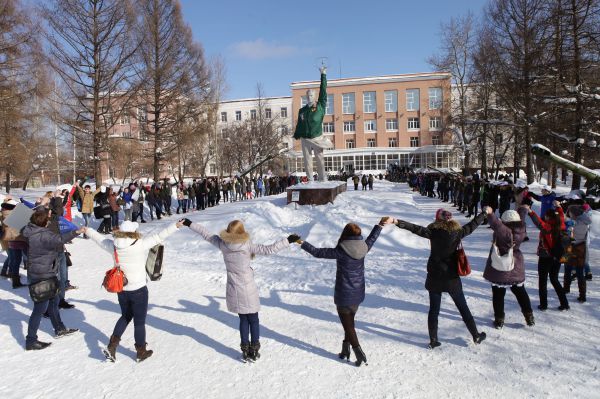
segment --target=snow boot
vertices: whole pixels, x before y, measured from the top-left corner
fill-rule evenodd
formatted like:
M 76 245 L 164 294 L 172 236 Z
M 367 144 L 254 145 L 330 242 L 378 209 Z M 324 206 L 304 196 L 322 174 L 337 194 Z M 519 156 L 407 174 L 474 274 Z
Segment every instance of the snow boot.
M 535 322 L 533 312 L 525 312 L 524 314 L 523 312 L 527 326 L 531 326 L 530 327 L 535 325 Z
M 432 340 L 431 340 L 428 346 L 428 349 L 435 349 L 437 347 L 441 346 L 441 343 L 436 339 Z
M 592 280 L 593 278 L 593 276 L 591 272 L 587 273 L 585 276 L 586 280 Z
M 245 364 L 250 359 L 249 356 L 250 344 L 247 343 L 245 344 L 242 343 L 240 346 L 242 354 L 242 360 Z
M 560 311 L 566 311 L 570 310 L 570 306 L 568 304 L 566 305 L 560 305 L 557 309 Z
M 61 309 L 71 309 L 75 307 L 75 305 L 71 304 L 70 304 L 66 301 L 67 300 L 61 299 L 58 306 Z
M 49 343 L 38 341 L 36 340 L 35 342 L 31 344 L 27 344 L 25 348 L 27 351 L 34 350 L 39 350 L 44 349 L 51 345 L 51 343 Z
M 109 344 L 108 344 L 107 348 L 103 350 L 104 354 L 105 354 L 106 358 L 112 362 L 115 362 L 116 358 L 116 350 L 120 342 L 120 337 L 119 337 L 112 335 L 110 338 Z
M 255 342 L 257 343 L 251 343 L 249 349 L 248 356 L 250 360 L 254 362 L 260 358 L 260 354 L 259 351 L 261 347 L 260 342 Z
M 484 332 L 480 332 L 473 336 L 473 340 L 475 344 L 479 344 L 484 340 L 486 339 L 486 333 Z
M 366 365 L 368 365 L 366 356 L 362 349 L 359 344 L 359 346 L 354 347 L 352 348 L 354 352 L 356 358 L 355 365 L 359 368 L 363 362 Z
M 18 274 L 11 276 L 12 282 L 12 288 L 15 289 L 23 287 L 27 286 L 25 285 L 27 284 L 22 284 L 20 280 L 20 275 Z
M 342 349 L 338 356 L 341 359 L 346 359 L 348 362 L 350 355 L 350 345 L 349 341 L 344 340 L 342 345 Z
M 136 357 L 136 361 L 139 362 L 143 361 L 153 355 L 153 350 L 146 350 L 147 344 L 146 342 L 144 345 L 139 345 L 135 344 L 136 351 L 137 353 Z
M 78 329 L 65 328 L 63 327 L 62 329 L 58 330 L 55 331 L 55 337 L 56 339 L 64 337 L 72 334 L 80 330 Z
M 577 299 L 578 302 L 582 303 L 586 302 L 586 286 L 587 284 L 585 279 L 580 280 L 582 281 L 578 281 L 579 295 L 579 296 Z

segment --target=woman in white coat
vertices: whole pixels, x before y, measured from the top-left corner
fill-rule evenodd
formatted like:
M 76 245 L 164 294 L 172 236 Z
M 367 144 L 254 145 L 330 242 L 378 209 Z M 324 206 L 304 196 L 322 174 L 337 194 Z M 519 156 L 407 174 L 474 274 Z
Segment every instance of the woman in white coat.
M 203 226 L 197 223 L 193 223 L 188 219 L 183 219 L 182 223 L 200 235 L 210 243 L 220 249 L 223 255 L 227 273 L 226 302 L 228 310 L 239 315 L 240 321 L 239 327 L 241 339 L 242 361 L 254 361 L 260 357 L 259 324 L 258 312 L 260 308 L 260 303 L 257 286 L 254 280 L 254 270 L 250 264 L 255 255 L 270 255 L 288 247 L 290 243 L 300 240 L 298 235 L 293 234 L 270 245 L 255 244 L 251 242 L 249 234 L 245 231 L 243 223 L 239 220 L 235 220 L 229 223 L 227 229 L 222 231 L 219 235 L 213 235 Z
M 148 306 L 148 290 L 146 284 L 146 262 L 150 248 L 161 243 L 183 225 L 182 223 L 173 224 L 159 233 L 143 237 L 138 231 L 138 222 L 124 221 L 114 233 L 114 240 L 96 232 L 92 229 L 86 229 L 85 233 L 102 248 L 112 254 L 116 252 L 119 266 L 124 273 L 127 280 L 122 292 L 118 293 L 118 299 L 121 310 L 121 315 L 115 326 L 107 348 L 104 352 L 107 358 L 114 362 L 118 345 L 122 335 L 130 322 L 134 320 L 134 328 L 135 346 L 137 354 L 136 361 L 142 361 L 151 356 L 153 351 L 147 349 L 145 322 Z

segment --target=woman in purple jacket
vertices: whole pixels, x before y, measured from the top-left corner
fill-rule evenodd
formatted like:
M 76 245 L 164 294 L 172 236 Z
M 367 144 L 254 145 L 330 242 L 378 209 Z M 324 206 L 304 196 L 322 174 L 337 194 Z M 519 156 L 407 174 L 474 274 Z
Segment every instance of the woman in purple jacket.
M 383 226 L 391 223 L 391 218 L 383 217 L 378 225 L 374 226 L 367 239 L 363 241 L 360 227 L 353 223 L 348 223 L 342 233 L 335 248 L 316 248 L 306 241 L 302 242 L 301 248 L 315 257 L 319 258 L 336 259 L 337 267 L 334 299 L 339 317 L 345 332 L 342 349 L 339 358 L 349 360 L 351 345 L 356 357 L 355 365 L 359 366 L 364 362 L 367 366 L 367 358 L 360 346 L 355 329 L 354 318 L 360 304 L 364 301 L 365 293 L 364 259 L 377 239 Z
M 519 304 L 528 326 L 535 325 L 530 299 L 524 285 L 525 277 L 525 270 L 524 259 L 520 246 L 526 236 L 526 232 L 524 220 L 528 211 L 527 207 L 521 206 L 518 211 L 506 210 L 502 215 L 501 219 L 497 218 L 489 206 L 484 209 L 490 226 L 493 231 L 493 242 L 483 275 L 484 278 L 492 284 L 492 292 L 494 315 L 494 326 L 498 329 L 503 328 L 505 315 L 504 310 L 504 299 L 507 287 L 513 292 Z M 513 258 L 509 259 L 511 247 Z M 497 249 L 498 256 L 493 252 Z

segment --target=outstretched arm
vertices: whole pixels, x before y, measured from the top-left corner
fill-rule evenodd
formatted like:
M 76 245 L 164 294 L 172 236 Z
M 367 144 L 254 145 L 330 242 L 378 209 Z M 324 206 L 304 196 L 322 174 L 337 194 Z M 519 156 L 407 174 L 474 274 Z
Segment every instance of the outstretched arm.
M 407 230 L 414 234 L 421 236 L 421 237 L 429 239 L 431 234 L 431 232 L 428 228 L 414 224 L 401 220 L 396 220 L 396 226 L 399 228 Z
M 333 259 L 337 259 L 338 255 L 338 248 L 316 248 L 306 241 L 304 241 L 301 246 L 301 248 L 313 256 L 317 258 Z
M 473 220 L 463 226 L 461 230 L 461 238 L 463 238 L 471 234 L 478 226 L 482 224 L 485 218 L 485 214 L 484 213 L 480 213 L 479 215 L 474 218 L 473 219 Z
M 250 243 L 249 248 L 251 253 L 259 255 L 270 255 L 280 251 L 286 248 L 290 245 L 287 238 L 284 238 L 270 245 L 266 245 Z
M 102 248 L 108 252 L 112 253 L 114 248 L 114 243 L 112 239 L 110 239 L 91 228 L 86 228 L 85 234 L 91 238 L 93 242 L 94 242 Z
M 321 80 L 319 92 L 318 103 L 321 107 L 326 108 L 327 98 L 327 94 L 326 90 L 327 86 L 327 81 L 326 74 L 325 70 L 322 70 L 321 75 Z
M 192 230 L 200 235 L 207 241 L 214 246 L 219 247 L 222 240 L 218 235 L 214 235 L 209 232 L 205 227 L 198 223 L 191 223 L 187 224 L 187 218 L 185 224 Z
M 370 250 L 379 236 L 382 230 L 382 226 L 380 225 L 375 225 L 372 230 L 371 232 L 365 241 L 369 250 Z

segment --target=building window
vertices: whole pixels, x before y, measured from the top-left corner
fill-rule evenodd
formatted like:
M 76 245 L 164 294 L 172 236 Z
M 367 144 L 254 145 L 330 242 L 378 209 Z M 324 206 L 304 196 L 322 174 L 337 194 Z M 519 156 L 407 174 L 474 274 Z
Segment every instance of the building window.
M 388 147 L 397 147 L 397 139 L 395 138 L 389 138 L 388 141 Z
M 137 111 L 138 116 L 137 118 L 139 122 L 143 122 L 147 121 L 147 110 L 144 108 L 139 107 Z
M 409 118 L 408 119 L 408 129 L 411 130 L 420 129 L 419 118 L 411 117 Z
M 334 123 L 332 122 L 324 122 L 323 125 L 323 133 L 334 133 Z
M 120 117 L 120 125 L 125 125 L 130 123 L 130 118 L 128 114 L 122 114 Z
M 372 147 L 376 147 L 376 140 L 371 138 L 372 139 L 367 139 L 367 147 L 374 148 Z
M 252 120 L 256 120 L 257 115 L 256 110 L 252 109 L 254 110 L 250 110 L 250 116 Z
M 442 102 L 442 88 L 429 88 L 429 109 L 432 110 L 441 108 Z
M 429 121 L 429 128 L 432 130 L 437 130 L 441 129 L 441 117 L 437 116 L 438 117 L 431 117 Z
M 434 135 L 433 137 L 432 135 L 432 144 L 435 145 L 440 145 L 442 144 L 441 139 L 442 138 L 438 135 Z
M 355 147 L 355 141 L 352 139 L 347 139 L 345 142 L 347 150 L 348 149 L 356 148 Z
M 325 114 L 328 115 L 333 115 L 334 111 L 334 95 L 330 94 L 327 95 L 327 100 Z
M 280 116 L 283 118 L 287 118 L 287 107 L 281 107 L 280 112 Z
M 417 137 L 410 137 L 410 147 L 419 147 L 419 138 Z
M 398 120 L 396 119 L 386 119 L 386 131 L 397 131 L 398 129 Z
M 287 125 L 282 125 L 281 128 L 281 133 L 284 135 L 288 135 L 289 131 L 289 129 Z
M 343 94 L 342 95 L 342 102 L 343 114 L 354 114 L 355 112 L 355 93 L 345 93 Z
M 407 89 L 406 92 L 406 107 L 407 111 L 418 111 L 419 109 L 419 89 Z
M 375 113 L 376 111 L 376 92 L 371 91 L 369 92 L 364 92 L 363 95 L 363 112 L 368 113 Z
M 209 172 L 211 175 L 215 175 L 216 173 L 216 165 L 214 164 L 210 164 L 209 167 Z
M 364 125 L 365 132 L 376 132 L 377 130 L 376 124 L 376 120 L 365 120 Z
M 344 121 L 343 130 L 346 133 L 354 133 L 355 131 L 355 121 Z
M 122 136 L 125 138 L 131 138 L 131 130 L 126 130 L 122 132 Z
M 385 98 L 385 111 L 388 112 L 397 112 L 397 90 L 389 90 L 391 91 L 386 91 L 384 92 Z
M 272 116 L 272 112 L 270 108 L 266 108 L 265 111 L 265 118 L 267 119 L 271 119 Z
M 235 111 L 235 120 L 237 121 L 241 121 L 242 119 L 242 115 L 241 111 Z
M 227 122 L 227 112 L 221 112 L 221 122 Z

